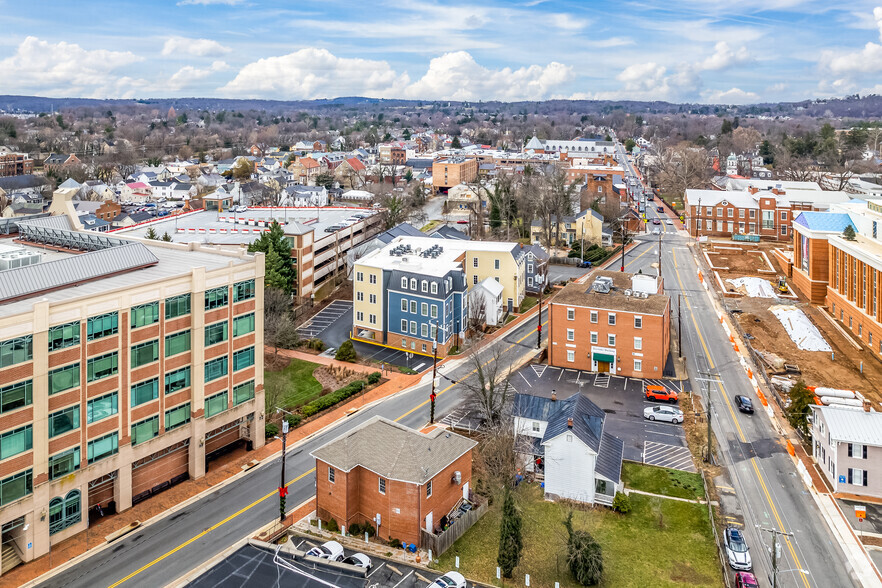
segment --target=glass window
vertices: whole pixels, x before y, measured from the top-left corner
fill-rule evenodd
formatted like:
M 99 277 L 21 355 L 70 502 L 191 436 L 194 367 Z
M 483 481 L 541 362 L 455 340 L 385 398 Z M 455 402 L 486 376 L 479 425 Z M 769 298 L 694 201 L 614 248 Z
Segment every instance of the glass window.
M 89 318 L 87 322 L 87 340 L 93 340 L 118 333 L 118 312 L 111 313 Z
M 168 431 L 190 422 L 190 413 L 191 415 L 190 402 L 165 411 L 165 429 Z
M 420 312 L 421 316 L 425 316 L 424 317 L 428 315 L 428 303 L 424 302 L 420 304 Z
M 57 497 L 53 498 L 49 504 L 49 531 L 50 535 L 61 531 L 81 521 L 81 495 L 79 490 L 73 490 L 68 493 L 64 499 Z
M 92 463 L 106 457 L 116 454 L 118 451 L 118 432 L 114 432 L 94 440 L 88 442 L 87 447 L 87 459 L 88 463 Z
M 593 323 L 597 323 L 598 321 L 598 312 L 596 311 L 590 311 L 590 322 Z
M 376 284 L 377 282 L 377 275 L 375 274 L 370 274 L 369 277 L 369 283 L 372 284 Z
M 51 480 L 67 475 L 79 469 L 80 465 L 80 448 L 76 447 L 49 458 L 49 476 Z
M 80 322 L 76 321 L 67 324 L 50 327 L 48 334 L 48 350 L 53 351 L 63 349 L 80 343 Z
M 250 313 L 248 314 L 234 317 L 233 322 L 233 336 L 235 337 L 253 332 L 255 328 L 255 313 Z
M 190 314 L 191 304 L 191 296 L 189 293 L 165 299 L 165 316 L 166 320 L 189 314 Z
M 428 282 L 425 280 L 421 280 L 421 291 L 425 293 L 426 292 L 428 292 Z
M 574 320 L 575 318 L 575 310 L 571 308 L 567 308 L 567 320 Z
M 608 346 L 611 347 L 615 347 L 616 335 L 612 334 L 608 334 Z
M 205 398 L 205 407 L 204 409 L 206 418 L 213 416 L 227 410 L 228 404 L 228 395 L 227 390 L 218 394 Z
M 26 426 L 4 433 L 0 436 L 0 459 L 5 459 L 32 449 L 33 445 L 33 434 L 31 425 Z
M 386 493 L 386 480 L 383 478 L 379 478 L 379 491 L 382 495 Z
M 80 425 L 80 405 L 75 405 L 53 413 L 49 415 L 49 438 L 77 429 Z
M 6 505 L 32 493 L 33 486 L 32 483 L 32 470 L 29 469 L 4 479 L 0 481 L 0 506 Z
M 575 354 L 574 350 L 567 350 L 567 361 L 570 362 L 574 362 L 575 358 L 574 354 Z
M 50 395 L 80 386 L 80 363 L 78 362 L 73 364 L 49 371 L 48 376 L 48 386 Z
M 191 350 L 190 349 L 191 340 L 190 330 L 187 330 L 165 336 L 165 356 L 168 357 Z
M 234 352 L 233 355 L 233 371 L 237 371 L 254 365 L 254 354 L 255 350 L 253 346 Z
M 131 307 L 131 319 L 130 321 L 132 329 L 137 328 L 156 323 L 159 319 L 159 301 Z
M 634 362 L 634 371 L 642 371 L 642 360 L 635 359 Z
M 425 338 L 428 337 L 428 326 L 426 323 L 422 323 L 420 327 L 420 333 L 421 337 Z
M 410 313 L 416 314 L 417 312 L 417 302 L 415 301 L 410 301 Z
M 228 340 L 228 322 L 226 321 L 220 322 L 205 326 L 204 343 L 206 347 Z
M 574 336 L 575 332 L 574 329 L 568 329 L 566 330 L 567 334 L 567 341 L 574 341 Z
M 438 317 L 438 306 L 436 305 L 432 305 L 430 309 L 430 317 L 434 319 Z
M 118 373 L 118 356 L 116 351 L 111 353 L 93 358 L 87 360 L 87 381 L 92 382 Z
M 33 338 L 31 334 L 27 336 L 0 342 L 0 368 L 8 367 L 13 365 L 31 360 L 33 356 Z
M 152 362 L 159 360 L 159 340 L 153 340 L 133 346 L 131 349 L 131 368 L 134 369 Z
M 32 404 L 32 380 L 21 382 L 0 388 L 0 413 L 4 413 L 13 410 Z
M 634 328 L 637 329 L 641 329 L 642 327 L 642 316 L 635 316 L 634 319 Z
M 227 356 L 223 356 L 207 362 L 204 364 L 204 380 L 206 383 L 227 375 L 228 371 L 228 360 Z
M 328 472 L 328 478 L 329 482 L 334 483 L 335 483 L 335 470 L 333 467 L 329 467 Z
M 436 282 L 432 282 L 431 285 L 431 293 L 433 294 L 437 294 L 438 292 L 438 285 Z
M 426 488 L 426 498 L 430 498 L 432 495 L 432 482 L 430 479 L 427 483 Z
M 609 313 L 608 318 L 608 324 L 611 325 L 615 325 L 616 323 L 616 317 L 615 313 Z
M 173 371 L 165 375 L 165 394 L 168 395 L 188 387 L 191 385 L 191 370 L 189 366 Z
M 132 435 L 132 445 L 137 445 L 137 444 L 148 440 L 158 436 L 159 426 L 159 418 L 157 414 L 151 417 L 133 424 L 131 429 Z
M 590 335 L 590 341 L 593 345 L 598 343 L 598 333 L 596 332 L 591 332 Z
M 634 340 L 634 349 L 637 350 L 642 350 L 642 338 L 640 337 L 635 337 Z
M 254 381 L 252 380 L 239 385 L 233 388 L 233 401 L 234 405 L 237 405 L 254 398 L 255 394 L 255 388 Z
M 406 277 L 402 277 L 401 280 L 401 289 L 406 290 L 408 285 L 408 281 Z
M 210 310 L 226 306 L 228 303 L 228 286 L 223 286 L 221 287 L 205 291 L 205 310 Z
M 137 383 L 131 387 L 131 406 L 134 407 L 156 399 L 159 393 L 158 384 L 158 378 L 152 378 L 152 379 Z
M 364 281 L 363 278 L 363 272 L 356 272 L 356 281 L 360 282 Z
M 255 280 L 251 279 L 246 281 L 236 283 L 233 287 L 234 302 L 238 302 L 255 298 Z
M 404 334 L 408 332 L 408 323 L 407 319 L 401 319 L 401 330 Z
M 87 406 L 87 423 L 92 423 L 113 415 L 118 414 L 118 392 L 113 392 L 88 401 Z

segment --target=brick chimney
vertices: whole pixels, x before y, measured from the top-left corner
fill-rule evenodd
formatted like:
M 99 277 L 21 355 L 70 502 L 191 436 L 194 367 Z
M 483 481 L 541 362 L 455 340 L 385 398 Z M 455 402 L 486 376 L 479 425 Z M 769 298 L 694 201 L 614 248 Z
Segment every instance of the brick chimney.
M 864 399 L 862 407 L 865 412 L 871 412 L 871 402 L 868 400 Z
M 568 428 L 572 429 L 573 427 L 573 420 L 572 418 L 568 418 Z
M 756 194 L 759 190 L 758 188 L 753 186 L 749 186 L 747 190 L 751 193 L 749 194 Z
M 557 400 L 556 392 L 553 388 L 551 396 L 551 401 L 554 402 Z

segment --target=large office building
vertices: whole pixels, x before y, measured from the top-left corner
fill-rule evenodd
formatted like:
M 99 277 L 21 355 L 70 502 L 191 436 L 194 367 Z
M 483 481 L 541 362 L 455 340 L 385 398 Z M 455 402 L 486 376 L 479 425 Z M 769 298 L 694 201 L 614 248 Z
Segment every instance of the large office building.
M 91 513 L 121 511 L 180 480 L 203 477 L 211 460 L 237 443 L 257 448 L 264 444 L 262 331 L 264 255 L 222 250 L 193 243 L 187 245 L 119 239 L 105 234 L 73 230 L 68 215 L 59 215 L 18 221 L 17 233 L 0 245 L 0 520 L 4 562 L 28 561 L 46 554 L 52 545 L 88 528 Z

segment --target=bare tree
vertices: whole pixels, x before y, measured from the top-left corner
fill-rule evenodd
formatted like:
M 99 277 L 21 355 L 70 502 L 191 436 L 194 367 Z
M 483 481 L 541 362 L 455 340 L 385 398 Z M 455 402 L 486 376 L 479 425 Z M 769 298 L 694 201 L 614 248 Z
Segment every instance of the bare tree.
M 482 294 L 477 291 L 473 290 L 468 294 L 467 329 L 476 334 L 482 333 L 486 322 L 486 303 Z
M 274 355 L 278 355 L 279 348 L 290 348 L 296 345 L 299 339 L 290 310 L 291 306 L 291 297 L 286 293 L 278 288 L 268 287 L 264 289 L 264 344 L 274 348 Z
M 654 183 L 663 193 L 675 195 L 684 195 L 687 188 L 703 188 L 710 179 L 710 169 L 708 155 L 706 150 L 683 142 L 676 146 L 663 149 L 659 154 L 651 168 Z
M 492 427 L 501 424 L 506 418 L 509 406 L 516 392 L 510 382 L 512 371 L 512 365 L 510 359 L 503 356 L 503 345 L 490 345 L 471 354 L 470 361 L 474 368 L 472 377 L 459 381 L 466 389 L 466 405 L 476 411 L 484 423 Z
M 495 425 L 488 425 L 482 429 L 480 441 L 475 458 L 475 468 L 481 483 L 485 485 L 482 491 L 492 496 L 497 496 L 505 486 L 511 484 L 521 465 L 521 454 L 532 454 L 532 449 L 524 446 L 523 440 L 518 440 L 511 422 L 507 419 Z
M 264 383 L 265 413 L 270 419 L 277 411 L 276 407 L 287 408 L 282 405 L 287 387 L 283 378 L 265 378 Z

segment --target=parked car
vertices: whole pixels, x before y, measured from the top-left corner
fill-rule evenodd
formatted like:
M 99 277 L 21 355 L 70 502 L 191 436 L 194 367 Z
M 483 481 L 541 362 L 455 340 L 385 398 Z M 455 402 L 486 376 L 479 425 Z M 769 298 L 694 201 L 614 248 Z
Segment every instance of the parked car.
M 669 219 L 664 222 L 668 225 L 672 225 L 674 224 L 673 220 Z
M 656 225 L 660 225 L 661 223 L 660 219 L 658 218 L 653 218 L 652 220 L 652 224 Z
M 655 228 L 652 232 L 653 235 L 660 235 L 662 231 L 658 228 Z
M 247 212 L 248 208 L 247 206 L 241 205 L 237 205 L 230 208 L 231 213 L 232 212 L 239 213 Z
M 656 208 L 657 212 L 662 213 L 664 212 L 664 208 L 661 206 L 659 206 Z
M 470 222 L 467 220 L 459 220 L 458 219 L 457 224 L 467 224 Z
M 750 571 L 752 568 L 752 564 L 748 546 L 745 541 L 741 530 L 733 527 L 728 527 L 724 534 L 725 548 L 729 565 L 736 570 Z
M 363 568 L 370 570 L 372 566 L 370 558 L 366 555 L 362 553 L 355 553 L 342 560 L 342 563 L 351 565 Z
M 678 394 L 675 390 L 670 390 L 662 386 L 654 385 L 647 385 L 645 388 L 645 396 L 647 400 L 653 400 L 665 402 L 677 403 L 678 399 Z
M 754 412 L 752 402 L 748 397 L 741 395 L 736 395 L 734 398 L 738 410 L 744 413 L 751 414 Z
M 644 408 L 644 418 L 653 421 L 662 421 L 669 422 L 676 424 L 683 422 L 684 414 L 682 410 L 669 406 L 653 406 Z
M 735 576 L 735 588 L 759 588 L 758 582 L 753 574 L 749 572 L 738 572 Z
M 320 546 L 314 547 L 307 552 L 307 555 L 338 562 L 344 559 L 344 551 L 342 546 L 339 542 L 333 541 L 328 541 Z
M 581 260 L 577 263 L 577 267 L 582 268 L 588 268 L 592 267 L 592 261 Z
M 427 588 L 466 588 L 466 581 L 463 575 L 454 571 L 449 571 L 427 586 Z

